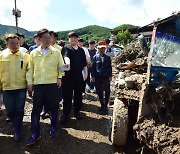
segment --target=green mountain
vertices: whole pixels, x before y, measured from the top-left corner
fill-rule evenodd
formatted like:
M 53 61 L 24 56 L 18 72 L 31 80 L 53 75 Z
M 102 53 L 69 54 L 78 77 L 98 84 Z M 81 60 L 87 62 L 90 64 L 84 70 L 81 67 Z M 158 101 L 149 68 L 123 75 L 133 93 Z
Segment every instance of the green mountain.
M 14 26 L 9 26 L 0 24 L 0 37 L 2 37 L 7 33 L 16 33 L 16 27 Z M 19 33 L 21 33 L 27 37 L 28 38 L 33 36 L 36 32 L 34 31 L 27 31 L 26 29 L 20 28 L 18 29 Z
M 63 31 L 59 32 L 58 31 L 60 39 L 67 40 L 67 36 L 69 32 L 73 31 L 77 32 L 80 37 L 87 37 L 85 38 L 92 37 L 103 37 L 105 38 L 110 36 L 110 30 L 112 30 L 108 28 L 95 25 L 90 25 L 92 26 L 88 26 L 81 28 L 67 31 Z
M 114 28 L 113 31 L 119 31 L 129 29 L 137 28 L 139 27 L 134 25 L 128 24 L 124 24 L 120 25 Z
M 96 25 L 92 25 L 77 29 L 65 31 L 58 31 L 59 39 L 64 40 L 67 42 L 68 36 L 67 36 L 69 32 L 74 31 L 78 33 L 79 37 L 83 38 L 86 46 L 87 44 L 88 46 L 88 41 L 92 39 L 96 41 L 97 42 L 106 38 L 110 38 L 110 32 L 115 33 L 113 34 L 117 35 L 118 31 L 123 31 L 127 29 L 131 29 L 139 27 L 137 26 L 136 26 L 128 24 L 125 24 L 118 26 L 113 29 L 109 29 L 109 28 Z M 16 33 L 16 27 L 12 26 L 9 26 L 0 24 L 0 42 L 0 46 L 4 46 L 6 45 L 2 42 L 4 41 L 1 37 L 2 37 L 7 33 Z M 34 31 L 29 31 L 25 29 L 21 28 L 19 28 L 19 32 L 25 35 L 26 39 L 26 41 L 30 44 L 34 44 L 33 39 L 33 35 L 38 32 Z
M 96 41 L 97 42 L 106 38 L 109 38 L 110 36 L 110 30 L 112 30 L 108 28 L 95 25 L 90 25 L 92 26 L 88 26 L 81 28 L 72 30 L 64 31 L 60 31 L 58 32 L 59 38 L 60 39 L 67 41 L 68 37 L 69 36 L 67 36 L 69 32 L 74 31 L 78 33 L 79 37 L 83 38 L 85 43 L 85 45 L 87 45 L 89 40 L 92 39 Z M 16 33 L 16 27 L 12 26 L 9 26 L 0 24 L 0 37 L 3 42 L 3 39 L 1 37 L 2 37 L 7 33 Z M 29 31 L 25 29 L 21 28 L 19 28 L 19 33 L 21 33 L 26 36 L 26 40 L 29 44 L 33 44 L 34 43 L 32 37 L 33 39 L 33 35 L 37 32 L 35 31 Z M 4 46 L 4 43 L 0 42 L 0 46 Z
M 67 40 L 67 34 L 71 31 L 73 31 L 77 32 L 79 36 L 87 36 L 85 35 L 100 37 L 108 37 L 110 34 L 110 29 L 108 28 L 95 25 L 91 25 L 93 26 L 89 26 L 77 29 L 65 31 L 60 31 L 58 32 L 60 39 L 65 40 Z M 9 26 L 0 24 L 0 37 L 4 36 L 7 33 L 16 33 L 16 27 L 12 26 Z M 19 32 L 25 35 L 26 38 L 29 38 L 33 36 L 36 32 L 34 31 L 29 31 L 25 29 L 21 28 L 19 28 Z

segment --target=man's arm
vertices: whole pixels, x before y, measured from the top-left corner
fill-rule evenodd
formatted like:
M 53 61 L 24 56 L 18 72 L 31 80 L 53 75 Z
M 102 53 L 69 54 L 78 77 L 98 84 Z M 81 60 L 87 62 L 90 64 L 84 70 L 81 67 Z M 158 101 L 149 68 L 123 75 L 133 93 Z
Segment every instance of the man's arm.
M 59 58 L 58 59 L 58 65 L 59 63 L 58 70 L 58 79 L 59 79 L 63 78 L 61 77 L 64 76 L 64 71 L 63 71 L 60 69 L 63 65 L 64 67 L 64 62 L 61 52 L 57 52 Z
M 93 58 L 92 63 L 92 73 L 91 71 L 92 75 L 91 73 L 92 77 L 92 82 L 95 82 L 95 78 L 96 64 L 96 54 Z
M 68 69 L 68 70 L 65 71 L 69 71 L 70 69 L 70 60 L 68 51 L 66 47 L 65 46 L 62 50 L 62 52 L 61 52 L 64 59 L 65 64 L 63 65 L 69 68 Z
M 84 81 L 87 79 L 88 75 L 88 70 L 86 65 L 83 70 L 84 74 Z
M 31 52 L 29 57 L 28 60 L 28 66 L 26 74 L 27 86 L 28 91 L 31 93 L 33 90 L 33 78 L 34 68 L 33 57 L 33 53 Z
M 111 58 L 109 56 L 109 80 L 111 83 L 112 79 L 112 67 Z

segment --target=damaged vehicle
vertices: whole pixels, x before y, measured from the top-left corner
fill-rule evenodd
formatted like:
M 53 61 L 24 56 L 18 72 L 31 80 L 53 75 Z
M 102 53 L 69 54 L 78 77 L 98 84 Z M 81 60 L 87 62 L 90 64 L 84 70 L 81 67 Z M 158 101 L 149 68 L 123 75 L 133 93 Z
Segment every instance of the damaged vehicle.
M 115 57 L 116 67 L 120 70 L 115 84 L 116 86 L 116 97 L 114 101 L 112 124 L 112 128 L 110 138 L 113 145 L 118 145 L 122 146 L 127 143 L 128 135 L 135 134 L 138 139 L 156 152 L 159 153 L 180 153 L 180 109 L 180 59 L 180 12 L 172 14 L 170 17 L 153 22 L 153 26 L 152 39 L 150 48 L 149 50 L 142 35 L 139 38 L 139 44 L 140 52 L 134 53 L 135 54 L 134 58 L 124 53 Z M 136 51 L 137 46 L 135 44 L 131 50 Z M 132 55 L 132 51 L 128 54 Z

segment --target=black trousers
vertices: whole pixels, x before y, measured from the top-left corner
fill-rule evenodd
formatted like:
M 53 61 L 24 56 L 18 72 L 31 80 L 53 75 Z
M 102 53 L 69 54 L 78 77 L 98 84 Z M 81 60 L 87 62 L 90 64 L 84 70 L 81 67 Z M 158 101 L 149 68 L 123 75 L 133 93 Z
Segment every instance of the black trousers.
M 82 92 L 83 93 L 85 93 L 86 88 L 86 84 L 87 80 L 85 80 L 84 82 L 83 80 Z
M 80 77 L 79 79 L 75 78 L 69 78 L 63 77 L 62 82 L 62 87 L 63 101 L 64 99 L 63 104 L 63 114 L 67 116 L 71 113 L 72 103 L 72 99 L 74 94 L 74 99 L 73 103 L 74 107 L 74 113 L 78 113 L 81 109 L 82 103 L 82 95 L 83 85 L 83 81 Z
M 57 84 L 55 83 L 51 84 L 46 84 L 34 85 L 34 92 L 33 103 L 33 107 L 32 114 L 40 114 L 42 110 L 42 107 L 45 106 L 46 106 L 47 110 L 49 111 L 53 111 L 58 109 L 59 107 L 59 99 L 60 91 L 57 87 Z
M 31 121 L 32 135 L 36 136 L 36 137 L 40 135 L 40 115 L 43 106 L 46 106 L 47 110 L 50 111 L 51 111 L 51 128 L 54 127 L 52 128 L 56 129 L 56 125 L 58 117 L 59 99 L 59 90 L 56 83 L 52 83 L 54 84 L 48 84 L 34 85 L 34 90 L 33 103 L 33 107 L 31 115 Z
M 106 106 L 108 104 L 110 96 L 110 82 L 108 77 L 97 77 L 99 78 L 95 78 L 95 85 L 96 91 L 97 93 L 101 104 L 105 103 Z M 105 90 L 105 97 L 104 95 L 103 91 L 104 92 Z M 105 102 L 104 101 L 105 99 Z

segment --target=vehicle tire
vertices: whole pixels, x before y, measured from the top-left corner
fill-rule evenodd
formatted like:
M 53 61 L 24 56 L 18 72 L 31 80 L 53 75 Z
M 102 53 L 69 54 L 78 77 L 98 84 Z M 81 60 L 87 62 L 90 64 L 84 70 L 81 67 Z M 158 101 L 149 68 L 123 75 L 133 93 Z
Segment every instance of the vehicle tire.
M 116 98 L 114 101 L 113 116 L 112 123 L 111 140 L 113 145 L 117 145 L 122 146 L 126 144 L 128 135 L 128 107 L 126 106 L 125 105 L 122 101 Z

